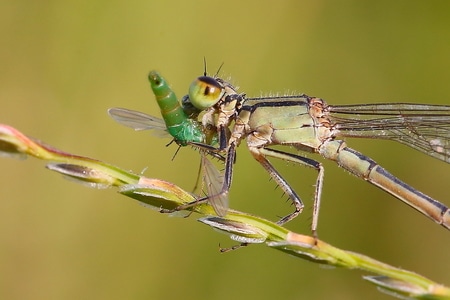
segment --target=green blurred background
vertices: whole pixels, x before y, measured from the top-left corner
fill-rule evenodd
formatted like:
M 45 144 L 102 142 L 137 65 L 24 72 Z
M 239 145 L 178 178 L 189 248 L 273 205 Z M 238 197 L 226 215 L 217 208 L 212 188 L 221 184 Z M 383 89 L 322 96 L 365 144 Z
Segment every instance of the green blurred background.
M 198 166 L 198 153 L 186 147 L 172 160 L 176 147 L 164 147 L 169 141 L 120 126 L 107 116 L 107 107 L 121 106 L 158 115 L 158 109 L 146 80 L 147 73 L 153 68 L 161 71 L 181 97 L 192 80 L 203 72 L 203 57 L 207 57 L 209 73 L 214 73 L 223 61 L 222 76 L 228 77 L 251 97 L 290 90 L 324 98 L 333 104 L 398 101 L 450 104 L 450 1 L 294 1 L 131 1 L 21 1 L 3 0 L 0 5 L 0 121 L 66 151 L 103 160 L 137 172 L 147 167 L 146 176 L 168 180 L 189 190 L 193 187 Z M 254 246 L 226 254 L 219 254 L 217 245 L 230 246 L 234 242 L 191 219 L 170 218 L 147 209 L 111 190 L 94 190 L 67 181 L 43 168 L 44 163 L 35 159 L 24 161 L 0 159 L 0 299 L 206 299 L 273 299 L 389 299 L 359 277 L 366 273 L 339 269 L 327 269 L 260 246 Z M 351 176 L 331 162 L 324 162 L 326 172 L 319 231 L 321 238 L 339 247 L 363 253 L 391 264 L 418 272 L 436 281 L 450 285 L 449 232 L 375 187 Z M 449 169 L 447 164 L 396 143 L 365 140 L 348 140 L 350 146 L 368 155 L 414 187 L 450 205 L 448 198 Z M 275 220 L 292 209 L 289 203 L 262 168 L 250 158 L 244 143 L 239 149 L 230 206 Z M 313 185 L 316 173 L 310 169 L 275 162 L 307 203 L 305 213 L 287 226 L 293 230 L 309 234 Z

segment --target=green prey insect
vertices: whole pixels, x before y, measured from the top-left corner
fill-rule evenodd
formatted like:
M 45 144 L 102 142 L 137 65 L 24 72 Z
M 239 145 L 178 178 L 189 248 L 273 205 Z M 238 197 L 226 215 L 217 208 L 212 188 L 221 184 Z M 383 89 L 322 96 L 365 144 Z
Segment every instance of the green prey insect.
M 120 124 L 130 127 L 136 130 L 154 130 L 159 136 L 171 136 L 176 143 L 180 146 L 193 146 L 199 148 L 201 153 L 201 167 L 205 184 L 207 189 L 207 193 L 213 195 L 219 193 L 222 185 L 220 174 L 213 164 L 207 159 L 206 155 L 211 155 L 223 161 L 223 157 L 216 153 L 217 141 L 217 130 L 210 126 L 203 126 L 196 119 L 200 111 L 191 105 L 187 98 L 183 98 L 182 107 L 175 94 L 163 77 L 157 71 L 151 71 L 148 77 L 151 87 L 161 111 L 162 119 L 148 115 L 144 113 L 124 108 L 111 108 L 107 111 L 111 117 Z M 214 197 L 209 200 L 216 213 L 221 216 L 225 215 L 228 208 L 228 197 Z
M 233 86 L 222 79 L 215 77 L 201 76 L 194 81 L 190 87 L 187 101 L 200 110 L 206 110 L 201 122 L 204 127 L 212 125 L 219 131 L 219 152 L 226 153 L 225 176 L 221 192 L 216 195 L 209 195 L 208 199 L 227 196 L 231 185 L 237 145 L 245 138 L 250 153 L 267 171 L 294 203 L 295 211 L 279 220 L 278 224 L 284 224 L 297 216 L 303 210 L 304 204 L 295 191 L 266 158 L 271 157 L 300 164 L 315 169 L 318 173 L 316 182 L 313 209 L 312 232 L 316 235 L 324 173 L 324 168 L 320 162 L 295 154 L 268 148 L 272 145 L 288 145 L 302 151 L 317 153 L 323 157 L 337 162 L 338 165 L 356 176 L 369 182 L 396 197 L 444 227 L 450 230 L 450 211 L 447 206 L 406 184 L 383 168 L 370 158 L 348 147 L 344 141 L 336 138 L 345 137 L 372 138 L 393 140 L 404 144 L 450 164 L 450 106 L 402 103 L 363 104 L 357 105 L 329 105 L 322 99 L 305 95 L 274 97 L 248 98 L 243 94 L 238 94 Z

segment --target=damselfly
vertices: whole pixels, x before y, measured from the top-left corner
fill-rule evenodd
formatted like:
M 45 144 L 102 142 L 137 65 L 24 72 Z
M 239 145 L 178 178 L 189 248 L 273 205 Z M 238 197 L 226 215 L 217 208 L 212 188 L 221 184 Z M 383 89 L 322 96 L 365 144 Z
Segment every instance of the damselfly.
M 348 147 L 339 137 L 360 137 L 393 140 L 404 144 L 450 164 L 450 106 L 402 103 L 363 104 L 357 105 L 329 105 L 322 99 L 305 95 L 274 97 L 248 98 L 243 94 L 238 94 L 233 86 L 224 80 L 216 77 L 201 76 L 192 83 L 186 103 L 190 101 L 193 106 L 206 111 L 201 122 L 204 127 L 213 125 L 219 132 L 220 147 L 218 151 L 224 151 L 226 155 L 224 184 L 220 193 L 216 195 L 209 195 L 209 200 L 218 197 L 226 197 L 230 188 L 237 147 L 244 138 L 252 156 L 261 164 L 295 204 L 295 211 L 279 220 L 278 224 L 283 224 L 295 218 L 302 210 L 305 205 L 294 190 L 269 161 L 266 157 L 272 157 L 300 164 L 317 170 L 318 174 L 316 182 L 313 210 L 312 232 L 316 233 L 321 197 L 324 169 L 320 162 L 295 154 L 268 148 L 272 145 L 285 145 L 292 146 L 302 151 L 317 153 L 326 158 L 336 161 L 340 166 L 356 176 L 371 183 L 406 203 L 446 228 L 450 230 L 450 211 L 448 207 L 403 182 L 380 166 L 375 161 Z

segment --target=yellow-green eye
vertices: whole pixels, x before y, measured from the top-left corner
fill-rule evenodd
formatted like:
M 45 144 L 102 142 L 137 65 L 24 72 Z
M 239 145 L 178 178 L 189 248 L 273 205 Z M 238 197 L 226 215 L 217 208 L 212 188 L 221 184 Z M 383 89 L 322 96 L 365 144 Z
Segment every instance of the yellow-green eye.
M 214 105 L 220 100 L 223 95 L 225 91 L 223 85 L 213 78 L 206 76 L 201 76 L 196 79 L 190 86 L 189 91 L 189 95 L 190 101 L 196 108 L 200 110 L 204 110 Z

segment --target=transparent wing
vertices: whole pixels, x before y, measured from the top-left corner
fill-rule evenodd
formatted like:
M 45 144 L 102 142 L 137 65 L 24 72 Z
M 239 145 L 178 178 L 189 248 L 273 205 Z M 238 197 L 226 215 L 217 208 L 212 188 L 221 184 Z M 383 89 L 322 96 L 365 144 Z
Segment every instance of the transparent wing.
M 335 136 L 342 136 L 387 139 L 399 142 L 445 162 L 450 163 L 450 106 L 438 105 L 427 105 L 403 103 L 390 104 L 386 103 L 379 104 L 348 105 L 338 106 L 328 106 L 327 109 L 330 113 L 330 118 L 334 124 L 333 127 L 338 130 Z
M 228 208 L 228 199 L 227 195 L 221 194 L 224 179 L 223 174 L 221 174 L 213 163 L 207 158 L 207 154 L 202 151 L 201 154 L 201 163 L 203 171 L 203 182 L 206 186 L 207 192 L 209 198 L 208 201 L 213 207 L 218 216 L 225 216 L 227 212 Z
M 121 124 L 132 128 L 137 131 L 144 130 L 154 130 L 155 135 L 162 137 L 170 137 L 170 135 L 167 131 L 166 125 L 163 119 L 157 117 L 151 116 L 141 112 L 127 109 L 123 108 L 108 108 L 108 114 L 116 121 Z

